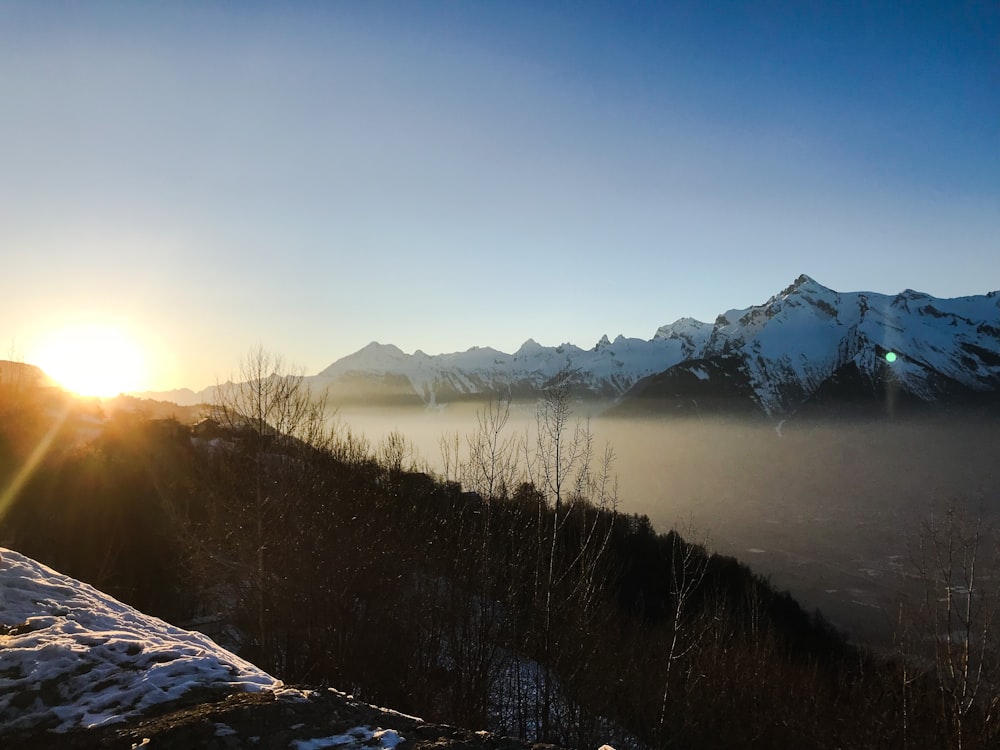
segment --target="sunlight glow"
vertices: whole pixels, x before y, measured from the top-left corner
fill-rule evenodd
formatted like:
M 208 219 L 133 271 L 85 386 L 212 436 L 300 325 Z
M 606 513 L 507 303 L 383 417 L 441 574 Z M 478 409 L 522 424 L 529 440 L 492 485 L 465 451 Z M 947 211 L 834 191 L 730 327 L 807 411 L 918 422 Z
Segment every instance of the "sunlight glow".
M 67 412 L 64 410 L 59 413 L 47 432 L 43 436 L 6 487 L 0 493 L 0 522 L 4 518 L 20 491 L 31 477 L 40 464 L 67 417 Z
M 139 389 L 144 375 L 144 358 L 142 348 L 120 328 L 101 324 L 92 324 L 63 329 L 53 332 L 41 341 L 31 360 L 64 388 L 82 396 L 108 397 Z

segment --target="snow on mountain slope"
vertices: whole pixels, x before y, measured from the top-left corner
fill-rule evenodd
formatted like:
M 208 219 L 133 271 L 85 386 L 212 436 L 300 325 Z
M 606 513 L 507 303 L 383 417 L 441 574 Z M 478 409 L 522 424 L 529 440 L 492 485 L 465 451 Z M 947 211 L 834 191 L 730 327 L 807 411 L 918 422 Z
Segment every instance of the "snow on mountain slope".
M 684 317 L 669 325 L 663 326 L 657 330 L 653 340 L 677 340 L 681 342 L 681 352 L 684 359 L 696 359 L 701 357 L 712 329 L 711 325 L 689 317 Z
M 438 404 L 488 392 L 510 393 L 516 397 L 534 398 L 557 377 L 563 377 L 582 395 L 604 400 L 632 399 L 636 389 L 661 400 L 680 399 L 697 411 L 700 398 L 710 398 L 722 408 L 734 398 L 750 398 L 755 409 L 773 418 L 792 413 L 810 399 L 834 374 L 854 367 L 857 382 L 892 385 L 922 402 L 1000 391 L 1000 292 L 943 300 L 910 289 L 894 296 L 871 292 L 837 292 L 804 275 L 761 305 L 726 311 L 710 324 L 686 317 L 658 329 L 651 340 L 604 336 L 591 350 L 568 343 L 549 348 L 529 339 L 512 355 L 485 346 L 448 354 L 405 353 L 395 346 L 372 343 L 308 379 L 313 389 L 329 391 L 334 402 L 347 398 L 367 405 Z M 213 389 L 205 389 L 196 398 L 211 402 Z M 896 357 L 890 364 L 884 356 L 891 351 Z M 658 377 L 673 372 L 675 377 Z
M 0 727 L 4 732 L 43 729 L 61 732 L 118 722 L 158 704 L 172 701 L 197 688 L 254 691 L 281 689 L 283 683 L 215 644 L 206 636 L 180 629 L 136 610 L 91 587 L 9 549 L 0 549 Z
M 585 350 L 571 344 L 547 348 L 530 339 L 511 355 L 488 348 L 431 357 L 419 351 L 409 356 L 395 347 L 374 344 L 331 365 L 314 379 L 319 388 L 347 377 L 396 378 L 428 405 L 486 391 L 505 391 L 532 396 L 562 373 L 586 395 L 616 400 L 641 381 L 675 367 L 689 372 L 702 382 L 693 386 L 702 394 L 712 390 L 708 369 L 684 363 L 724 359 L 726 365 L 714 368 L 717 377 L 738 378 L 745 382 L 722 389 L 727 394 L 748 392 L 759 410 L 772 417 L 790 413 L 803 404 L 838 370 L 852 364 L 863 378 L 875 384 L 889 377 L 900 389 L 926 402 L 963 391 L 978 393 L 1000 389 L 1000 293 L 942 300 L 909 289 L 895 296 L 868 292 L 838 293 L 803 275 L 784 290 L 760 305 L 726 311 L 711 325 L 687 317 L 660 328 L 651 340 L 603 337 L 594 348 Z M 897 357 L 889 364 L 884 356 L 891 350 Z M 667 378 L 662 387 L 675 388 L 677 384 Z
M 705 360 L 728 360 L 727 377 L 743 379 L 758 407 L 769 416 L 788 414 L 802 405 L 838 370 L 852 364 L 869 383 L 891 381 L 894 387 L 926 402 L 963 393 L 986 393 L 1000 390 L 1000 293 L 941 300 L 909 289 L 894 296 L 868 292 L 837 293 L 804 275 L 760 306 L 728 311 L 718 317 L 701 355 Z M 659 396 L 667 387 L 677 390 L 676 379 L 662 378 Z M 679 371 L 688 366 L 682 363 L 673 368 Z M 708 392 L 708 385 L 698 385 L 702 392 Z M 890 351 L 894 355 L 891 362 L 885 358 Z
M 372 343 L 361 350 L 334 363 L 311 380 L 319 388 L 351 378 L 403 378 L 426 405 L 489 391 L 511 391 L 515 393 L 535 393 L 559 375 L 568 373 L 572 383 L 595 397 L 613 398 L 622 394 L 640 378 L 663 370 L 698 353 L 707 341 L 710 329 L 707 324 L 686 317 L 671 326 L 661 327 L 651 341 L 617 336 L 613 341 L 604 336 L 594 348 L 586 350 L 569 343 L 554 347 L 542 346 L 530 338 L 512 355 L 489 348 L 474 347 L 466 351 L 432 356 L 419 351 L 409 356 L 394 346 Z

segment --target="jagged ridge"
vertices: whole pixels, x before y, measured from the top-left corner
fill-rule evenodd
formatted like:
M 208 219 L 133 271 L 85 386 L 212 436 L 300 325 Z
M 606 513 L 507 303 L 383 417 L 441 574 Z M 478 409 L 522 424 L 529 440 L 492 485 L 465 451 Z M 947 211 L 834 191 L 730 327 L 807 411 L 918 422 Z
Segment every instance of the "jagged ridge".
M 650 341 L 619 336 L 612 341 L 606 335 L 590 350 L 567 343 L 554 347 L 542 346 L 530 338 L 512 355 L 490 348 L 474 347 L 464 352 L 430 356 L 420 350 L 409 356 L 394 346 L 373 342 L 361 350 L 332 364 L 313 379 L 313 384 L 323 388 L 352 379 L 383 381 L 392 377 L 405 380 L 424 403 L 430 405 L 486 392 L 511 392 L 532 397 L 562 374 L 584 394 L 599 398 L 617 398 L 641 378 L 658 372 L 698 354 L 708 339 L 709 325 L 687 317 L 659 330 Z
M 478 346 L 465 352 L 430 356 L 420 351 L 409 356 L 394 346 L 374 343 L 330 365 L 314 379 L 323 388 L 350 379 L 396 379 L 397 384 L 407 385 L 422 403 L 431 405 L 489 391 L 508 391 L 532 397 L 561 374 L 583 394 L 597 398 L 630 399 L 656 394 L 683 404 L 719 391 L 721 377 L 731 381 L 722 391 L 728 398 L 741 393 L 766 415 L 779 418 L 800 408 L 836 373 L 850 366 L 873 387 L 890 379 L 894 387 L 925 403 L 962 393 L 985 393 L 1000 390 L 1000 292 L 943 300 L 909 289 L 893 296 L 870 292 L 839 293 L 803 274 L 785 289 L 761 305 L 726 311 L 712 325 L 686 317 L 658 329 L 652 340 L 604 336 L 591 350 L 568 344 L 547 348 L 529 338 L 514 355 Z M 890 351 L 897 356 L 890 365 L 884 357 Z
M 328 392 L 335 403 L 354 401 L 367 405 L 430 406 L 504 392 L 516 398 L 534 399 L 558 378 L 564 378 L 581 397 L 618 402 L 621 409 L 634 412 L 662 408 L 699 412 L 709 401 L 714 409 L 745 411 L 748 407 L 768 417 L 781 418 L 799 410 L 818 394 L 828 399 L 845 392 L 847 382 L 856 396 L 859 388 L 877 396 L 890 388 L 921 404 L 1000 392 L 1000 292 L 942 300 L 910 289 L 893 296 L 871 292 L 837 292 L 802 274 L 792 284 L 760 305 L 725 311 L 711 324 L 686 317 L 659 328 L 650 340 L 604 336 L 588 350 L 570 343 L 548 348 L 529 338 L 513 355 L 488 347 L 475 347 L 463 352 L 429 355 L 420 350 L 409 355 L 393 345 L 375 342 L 335 362 L 308 380 L 315 389 Z M 215 390 L 210 388 L 177 403 L 210 402 Z M 884 357 L 891 351 L 897 356 L 891 364 Z
M 671 402 L 675 407 L 715 395 L 720 390 L 741 390 L 765 416 L 782 417 L 795 412 L 820 393 L 841 395 L 868 390 L 873 397 L 900 394 L 923 403 L 994 393 L 1000 390 L 1000 292 L 943 300 L 908 289 L 894 296 L 868 292 L 837 293 L 805 275 L 760 306 L 728 311 L 717 318 L 703 352 L 703 361 L 728 363 L 724 375 L 691 379 L 683 374 L 697 374 L 705 368 L 693 362 L 680 363 L 638 384 L 625 400 Z

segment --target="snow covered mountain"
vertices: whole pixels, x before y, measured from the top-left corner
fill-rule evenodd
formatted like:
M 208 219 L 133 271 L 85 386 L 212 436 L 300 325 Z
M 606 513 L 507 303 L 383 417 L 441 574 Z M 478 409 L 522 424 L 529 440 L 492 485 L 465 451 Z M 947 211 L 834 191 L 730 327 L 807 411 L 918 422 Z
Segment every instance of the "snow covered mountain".
M 908 289 L 894 296 L 867 292 L 837 293 L 805 275 L 760 306 L 728 311 L 718 317 L 700 355 L 639 382 L 623 400 L 619 410 L 631 412 L 667 408 L 695 411 L 715 411 L 727 404 L 729 410 L 758 410 L 771 417 L 782 417 L 822 403 L 867 403 L 891 411 L 898 403 L 924 404 L 936 402 L 982 401 L 1000 394 L 1000 292 L 943 300 Z
M 637 412 L 667 408 L 753 411 L 777 418 L 793 413 L 815 398 L 835 400 L 867 393 L 880 399 L 888 390 L 902 398 L 924 403 L 1000 391 L 1000 293 L 941 300 L 910 289 L 894 296 L 868 292 L 837 293 L 804 275 L 761 305 L 726 311 L 711 325 L 687 317 L 659 329 L 651 340 L 603 337 L 591 350 L 568 344 L 547 348 L 529 339 L 514 355 L 483 347 L 434 357 L 419 351 L 409 356 L 394 346 L 375 343 L 336 362 L 313 378 L 313 385 L 338 396 L 361 386 L 366 400 L 392 397 L 399 401 L 428 405 L 457 400 L 490 391 L 510 392 L 516 397 L 534 397 L 557 377 L 564 377 L 581 395 L 604 399 L 621 399 L 621 411 Z
M 1000 292 L 944 300 L 908 289 L 896 295 L 867 292 L 837 292 L 804 275 L 762 304 L 724 312 L 711 324 L 686 317 L 659 328 L 650 340 L 605 336 L 588 350 L 569 343 L 549 348 L 529 339 L 512 355 L 486 346 L 448 354 L 405 353 L 396 346 L 374 342 L 307 379 L 314 390 L 326 392 L 334 405 L 395 406 L 434 406 L 454 401 L 477 400 L 487 393 L 508 393 L 515 399 L 532 400 L 557 380 L 565 381 L 578 396 L 595 400 L 621 414 L 676 412 L 755 413 L 778 419 L 826 404 L 861 403 L 892 411 L 896 405 L 988 400 L 1000 392 Z M 215 388 L 201 391 L 139 394 L 183 404 L 211 403 Z
M 651 340 L 617 337 L 612 341 L 606 335 L 590 350 L 567 343 L 556 347 L 545 347 L 529 338 L 513 355 L 490 348 L 475 347 L 464 352 L 430 356 L 419 350 L 410 356 L 394 346 L 373 342 L 361 350 L 335 362 L 312 379 L 314 387 L 329 389 L 333 395 L 343 397 L 352 389 L 365 389 L 366 396 L 398 399 L 429 405 L 458 400 L 488 392 L 509 392 L 515 397 L 532 398 L 560 376 L 582 394 L 595 398 L 612 399 L 619 397 L 641 378 L 662 371 L 675 364 L 700 355 L 713 329 L 707 324 L 688 317 L 659 329 Z

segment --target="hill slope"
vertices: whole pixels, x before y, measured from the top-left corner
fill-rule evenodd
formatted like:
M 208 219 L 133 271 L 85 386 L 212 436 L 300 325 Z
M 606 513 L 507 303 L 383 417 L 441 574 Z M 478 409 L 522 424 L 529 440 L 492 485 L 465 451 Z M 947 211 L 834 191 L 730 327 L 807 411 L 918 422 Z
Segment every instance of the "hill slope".
M 281 682 L 212 642 L 207 636 L 174 627 L 158 619 L 141 613 L 91 587 L 10 550 L 2 549 L 0 555 L 0 726 L 4 732 L 41 729 L 61 732 L 118 722 L 163 703 L 174 701 L 193 691 L 280 690 Z
M 66 576 L 16 552 L 0 548 L 0 744 L 5 748 L 132 748 L 149 745 L 170 750 L 235 747 L 360 750 L 364 748 L 497 748 L 501 750 L 524 750 L 532 745 L 516 740 L 434 724 L 390 710 L 371 706 L 335 690 L 293 689 L 222 648 L 202 634 L 181 629 L 141 613 L 86 584 Z

